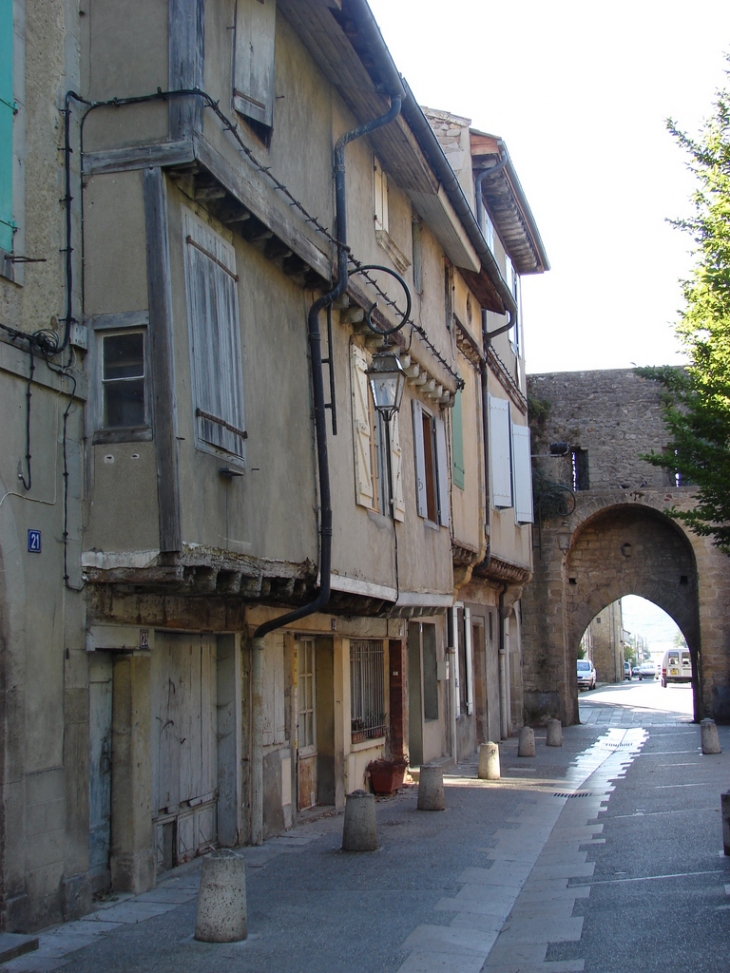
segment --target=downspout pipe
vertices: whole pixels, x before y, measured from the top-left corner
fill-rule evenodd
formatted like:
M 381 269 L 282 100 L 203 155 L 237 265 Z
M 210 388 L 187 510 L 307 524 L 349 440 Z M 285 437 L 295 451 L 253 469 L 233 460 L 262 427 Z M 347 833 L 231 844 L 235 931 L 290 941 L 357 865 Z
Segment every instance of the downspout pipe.
M 263 843 L 263 655 L 265 636 L 271 632 L 302 618 L 322 610 L 329 602 L 331 589 L 332 516 L 326 421 L 325 395 L 319 318 L 322 310 L 330 305 L 344 293 L 348 282 L 348 260 L 344 150 L 347 144 L 389 123 L 401 112 L 401 98 L 394 96 L 386 113 L 342 135 L 336 144 L 334 153 L 335 207 L 338 247 L 337 266 L 337 280 L 333 289 L 319 297 L 310 308 L 307 319 L 310 354 L 319 486 L 320 515 L 319 538 L 320 556 L 319 560 L 320 590 L 315 599 L 297 609 L 262 624 L 255 630 L 252 640 L 252 733 L 251 756 L 251 843 L 257 845 Z

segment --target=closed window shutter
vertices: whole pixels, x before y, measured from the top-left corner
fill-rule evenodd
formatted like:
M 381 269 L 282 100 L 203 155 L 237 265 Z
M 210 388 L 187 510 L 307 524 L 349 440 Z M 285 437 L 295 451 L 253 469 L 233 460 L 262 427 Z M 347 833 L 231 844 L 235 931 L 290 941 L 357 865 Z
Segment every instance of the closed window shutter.
M 510 433 L 510 409 L 508 401 L 489 395 L 490 458 L 492 493 L 492 502 L 495 507 L 505 508 L 513 506 L 512 488 L 511 438 Z
M 528 427 L 513 425 L 512 430 L 513 464 L 514 474 L 515 509 L 515 518 L 517 523 L 533 523 L 533 510 L 531 472 L 530 441 L 530 432 Z
M 448 462 L 446 438 L 446 425 L 442 419 L 435 418 L 437 477 L 437 481 L 439 516 L 439 521 L 441 525 L 448 527 L 450 523 L 450 514 L 448 476 Z
M 245 432 L 241 368 L 242 364 L 234 250 L 222 237 L 191 214 L 186 214 L 184 221 L 186 244 L 186 278 L 191 348 L 196 434 L 197 440 L 220 448 L 238 457 L 244 457 Z
M 234 107 L 242 114 L 269 127 L 273 124 L 276 0 L 237 0 L 236 10 L 234 82 Z
M 402 451 L 400 443 L 399 422 L 398 413 L 395 413 L 390 422 L 391 454 L 391 467 L 393 498 L 393 518 L 402 522 L 405 518 L 405 509 L 402 468 Z
M 369 397 L 369 386 L 367 372 L 368 365 L 365 352 L 354 344 L 351 350 L 352 374 L 353 417 L 353 427 L 355 459 L 356 503 L 373 510 L 375 503 L 373 484 L 373 475 L 372 436 Z
M 13 0 L 0 0 L 0 248 L 8 252 L 13 250 L 13 231 L 15 224 L 13 218 L 13 123 L 15 107 L 13 84 L 13 57 L 14 39 Z
M 462 391 L 458 390 L 455 396 L 453 409 L 451 413 L 453 480 L 454 485 L 461 489 L 465 488 L 465 473 L 463 440 Z
M 428 511 L 426 491 L 426 474 L 423 432 L 422 405 L 418 400 L 414 399 L 412 403 L 414 434 L 414 448 L 416 483 L 416 489 L 417 511 L 419 516 L 426 518 Z

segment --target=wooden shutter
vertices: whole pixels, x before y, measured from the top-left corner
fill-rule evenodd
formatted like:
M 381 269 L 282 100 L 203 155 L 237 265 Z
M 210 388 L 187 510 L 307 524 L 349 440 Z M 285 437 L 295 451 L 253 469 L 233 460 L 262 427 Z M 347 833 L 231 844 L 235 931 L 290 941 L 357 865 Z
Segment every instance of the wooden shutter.
M 269 127 L 273 124 L 276 10 L 276 0 L 237 0 L 236 9 L 234 83 L 234 107 L 242 114 Z
M 463 438 L 462 390 L 458 390 L 455 396 L 453 408 L 451 412 L 453 484 L 461 489 L 465 489 L 465 472 Z
M 399 422 L 399 415 L 395 413 L 390 422 L 391 456 L 390 455 L 393 496 L 393 518 L 403 523 L 405 517 L 405 509 L 402 468 L 402 451 L 400 443 Z
M 206 443 L 243 458 L 245 437 L 242 380 L 242 364 L 234 249 L 221 236 L 190 213 L 184 217 L 186 284 L 191 351 L 196 433 L 196 441 Z
M 13 250 L 13 230 L 15 226 L 13 218 L 13 123 L 15 108 L 13 84 L 13 52 L 15 39 L 12 0 L 1 0 L 0 5 L 0 248 L 8 252 Z
M 530 445 L 530 431 L 528 427 L 512 425 L 513 472 L 515 500 L 515 517 L 517 523 L 533 523 L 533 517 Z
M 412 404 L 414 435 L 414 450 L 416 481 L 416 489 L 417 511 L 419 516 L 426 518 L 428 511 L 426 489 L 426 476 L 425 457 L 423 437 L 423 430 L 422 407 L 420 401 L 413 399 Z
M 510 422 L 510 407 L 508 401 L 489 395 L 489 419 L 490 439 L 489 448 L 493 507 L 505 508 L 513 506 Z
M 437 491 L 439 514 L 439 521 L 441 525 L 448 527 L 450 523 L 450 506 L 447 447 L 446 438 L 446 424 L 441 418 L 434 418 L 436 443 Z
M 367 373 L 368 364 L 365 352 L 356 345 L 351 345 L 353 415 L 353 435 L 354 439 L 356 503 L 374 510 L 375 502 L 373 479 L 372 433 L 368 380 Z

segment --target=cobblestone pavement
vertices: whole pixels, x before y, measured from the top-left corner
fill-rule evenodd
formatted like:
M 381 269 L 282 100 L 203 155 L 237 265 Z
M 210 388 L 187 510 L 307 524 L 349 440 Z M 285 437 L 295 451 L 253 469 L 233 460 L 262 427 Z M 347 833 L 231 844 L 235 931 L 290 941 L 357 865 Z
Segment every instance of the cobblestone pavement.
M 502 779 L 493 783 L 476 779 L 476 759 L 446 772 L 446 812 L 417 811 L 415 785 L 407 786 L 397 797 L 376 802 L 380 848 L 374 853 L 350 854 L 341 852 L 342 815 L 321 819 L 241 852 L 246 862 L 249 938 L 241 944 L 200 944 L 193 937 L 200 870 L 198 861 L 161 876 L 157 889 L 140 896 L 118 896 L 99 903 L 89 917 L 41 932 L 39 950 L 4 964 L 0 969 L 22 973 L 60 969 L 72 973 L 177 973 L 181 970 L 204 973 L 479 973 L 672 973 L 725 973 L 730 909 L 730 860 L 722 856 L 718 797 L 730 779 L 726 754 L 703 758 L 699 751 L 700 731 L 681 710 L 641 718 L 640 707 L 629 705 L 631 693 L 613 694 L 626 704 L 612 707 L 587 694 L 580 699 L 584 725 L 563 729 L 563 747 L 546 747 L 544 731 L 536 731 L 536 757 L 518 758 L 515 738 L 501 744 Z M 642 937 L 620 903 L 644 896 L 649 885 L 664 909 L 672 895 L 672 923 L 650 922 L 665 940 L 637 951 L 630 947 Z M 690 933 L 699 909 L 711 936 Z M 688 940 L 693 946 L 677 967 L 672 959 Z M 666 841 L 688 827 L 693 833 L 690 842 Z M 730 749 L 730 728 L 719 728 L 724 749 Z M 718 954 L 712 938 L 724 944 Z

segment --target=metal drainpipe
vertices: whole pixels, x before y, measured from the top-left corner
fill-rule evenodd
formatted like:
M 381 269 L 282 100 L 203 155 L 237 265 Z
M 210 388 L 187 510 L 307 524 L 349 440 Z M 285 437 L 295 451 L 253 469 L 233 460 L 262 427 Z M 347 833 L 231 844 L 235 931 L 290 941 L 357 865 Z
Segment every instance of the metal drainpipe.
M 319 322 L 319 313 L 343 294 L 348 282 L 348 259 L 344 151 L 347 144 L 389 123 L 400 114 L 401 98 L 393 95 L 389 110 L 384 114 L 342 135 L 336 144 L 334 152 L 335 203 L 338 250 L 337 281 L 334 288 L 315 301 L 308 314 L 308 333 L 310 348 L 312 384 L 319 481 L 320 519 L 320 591 L 314 600 L 299 608 L 260 625 L 252 636 L 252 732 L 251 755 L 251 843 L 257 845 L 263 843 L 263 653 L 265 636 L 276 629 L 321 610 L 329 603 L 331 587 L 332 516 L 326 422 L 325 398 Z

